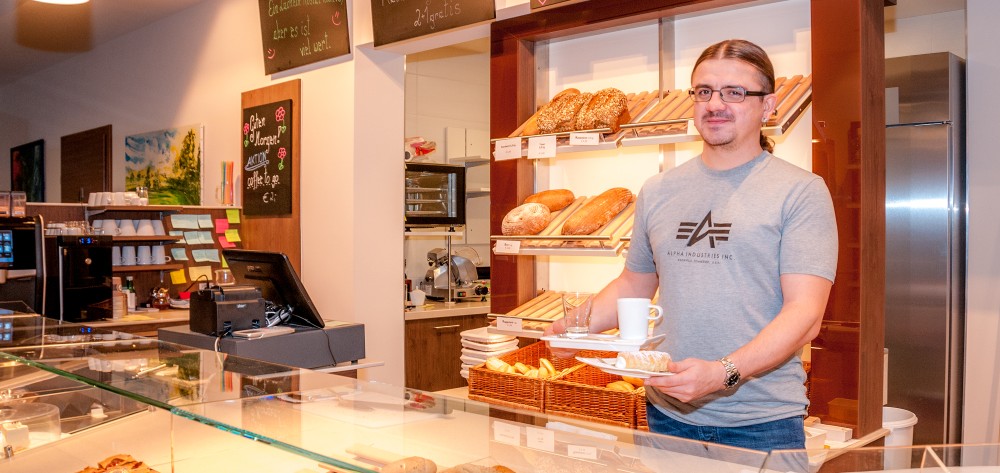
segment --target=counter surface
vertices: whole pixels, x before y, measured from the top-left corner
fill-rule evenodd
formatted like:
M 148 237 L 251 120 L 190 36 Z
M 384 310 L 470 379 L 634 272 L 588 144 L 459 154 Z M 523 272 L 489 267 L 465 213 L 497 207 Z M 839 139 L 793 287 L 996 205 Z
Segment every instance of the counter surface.
M 435 318 L 461 316 L 479 314 L 487 314 L 490 310 L 490 302 L 457 302 L 452 304 L 436 301 L 428 301 L 428 303 L 421 306 L 404 311 L 404 320 L 409 321 Z

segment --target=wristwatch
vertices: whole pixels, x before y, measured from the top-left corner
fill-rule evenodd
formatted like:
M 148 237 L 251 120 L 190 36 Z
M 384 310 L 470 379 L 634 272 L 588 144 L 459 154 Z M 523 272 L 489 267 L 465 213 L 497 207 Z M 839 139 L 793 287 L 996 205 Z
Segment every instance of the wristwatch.
M 731 389 L 739 383 L 741 376 L 735 364 L 727 357 L 724 357 L 718 360 L 723 366 L 726 372 L 726 376 L 723 383 L 725 390 Z

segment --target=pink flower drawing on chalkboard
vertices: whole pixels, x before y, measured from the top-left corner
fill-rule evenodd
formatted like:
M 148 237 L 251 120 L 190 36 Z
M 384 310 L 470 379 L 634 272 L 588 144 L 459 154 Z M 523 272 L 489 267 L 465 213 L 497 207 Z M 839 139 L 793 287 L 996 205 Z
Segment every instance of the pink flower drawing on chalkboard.
M 277 121 L 282 122 L 284 119 L 286 113 L 284 107 L 279 107 L 275 112 L 275 117 Z
M 277 156 L 279 158 L 279 162 L 278 169 L 281 170 L 284 168 L 284 159 L 286 155 L 286 148 L 282 147 L 278 149 Z
M 244 143 L 244 147 L 246 147 L 249 145 L 249 141 L 248 137 L 250 130 L 250 124 L 248 123 L 244 123 L 243 130 L 244 136 L 245 134 Z

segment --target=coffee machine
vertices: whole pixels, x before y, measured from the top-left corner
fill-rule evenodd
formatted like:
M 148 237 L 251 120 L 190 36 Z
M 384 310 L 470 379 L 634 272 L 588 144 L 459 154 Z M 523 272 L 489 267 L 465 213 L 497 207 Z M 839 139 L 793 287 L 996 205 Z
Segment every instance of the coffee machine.
M 47 316 L 69 322 L 77 322 L 97 320 L 112 317 L 112 259 L 113 237 L 101 235 L 61 235 L 54 238 L 57 247 L 58 303 L 46 311 Z
M 5 306 L 5 302 L 10 302 L 12 307 L 18 307 L 18 312 L 25 311 L 43 313 L 44 309 L 46 287 L 45 274 L 45 255 L 43 241 L 43 221 L 41 216 L 29 217 L 0 217 L 0 306 Z

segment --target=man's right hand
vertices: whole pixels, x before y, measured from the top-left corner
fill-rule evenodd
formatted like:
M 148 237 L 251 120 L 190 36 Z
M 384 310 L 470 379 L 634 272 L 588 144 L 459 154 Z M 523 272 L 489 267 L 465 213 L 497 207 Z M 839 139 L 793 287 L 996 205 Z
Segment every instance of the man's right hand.
M 562 335 L 565 331 L 563 319 L 558 319 L 544 329 L 543 336 Z M 547 346 L 554 356 L 558 358 L 574 358 L 579 350 L 564 348 L 553 348 L 547 341 Z

